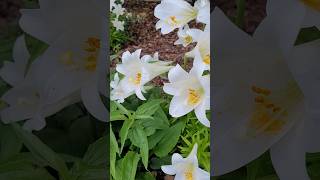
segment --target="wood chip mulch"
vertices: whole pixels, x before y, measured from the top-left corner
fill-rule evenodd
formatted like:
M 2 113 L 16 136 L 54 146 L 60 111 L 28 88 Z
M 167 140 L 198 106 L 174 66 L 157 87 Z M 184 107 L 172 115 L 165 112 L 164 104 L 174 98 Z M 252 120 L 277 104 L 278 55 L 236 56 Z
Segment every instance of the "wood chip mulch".
M 155 25 L 158 20 L 153 14 L 155 6 L 159 3 L 155 2 L 149 2 L 133 1 L 129 1 L 125 6 L 128 12 L 130 12 L 135 16 L 137 16 L 137 21 L 131 24 L 129 28 L 129 32 L 130 32 L 134 41 L 126 45 L 124 51 L 128 50 L 133 51 L 137 49 L 142 49 L 142 55 L 147 54 L 152 54 L 155 52 L 159 52 L 160 59 L 163 60 L 173 61 L 179 63 L 182 61 L 184 54 L 192 49 L 192 46 L 190 46 L 185 48 L 180 45 L 174 45 L 174 42 L 178 39 L 176 30 L 173 32 L 166 35 L 162 35 L 158 29 L 157 31 Z
M 266 4 L 267 0 L 246 0 L 245 19 L 244 25 L 244 29 L 247 33 L 252 34 L 263 19 L 265 18 L 266 14 Z M 235 17 L 237 12 L 237 3 L 236 5 L 237 0 L 213 0 L 215 1 L 215 5 L 221 9 L 225 12 L 227 16 L 231 17 Z

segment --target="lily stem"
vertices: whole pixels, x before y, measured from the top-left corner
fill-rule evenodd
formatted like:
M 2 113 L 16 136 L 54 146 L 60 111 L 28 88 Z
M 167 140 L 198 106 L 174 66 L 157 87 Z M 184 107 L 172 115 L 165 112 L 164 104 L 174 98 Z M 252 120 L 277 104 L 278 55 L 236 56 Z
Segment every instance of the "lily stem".
M 236 17 L 235 22 L 238 26 L 238 27 L 243 28 L 244 26 L 245 10 L 246 4 L 246 0 L 237 0 L 237 13 Z

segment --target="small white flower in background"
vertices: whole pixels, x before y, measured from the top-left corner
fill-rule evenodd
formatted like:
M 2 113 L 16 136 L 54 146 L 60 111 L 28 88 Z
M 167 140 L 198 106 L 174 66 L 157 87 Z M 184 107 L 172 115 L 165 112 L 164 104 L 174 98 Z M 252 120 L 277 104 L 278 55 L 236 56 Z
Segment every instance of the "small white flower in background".
M 122 21 L 119 21 L 117 18 L 113 20 L 112 22 L 113 26 L 117 29 L 115 30 L 118 30 L 124 31 L 124 23 L 126 22 Z
M 191 21 L 196 19 L 198 21 L 196 22 L 201 22 L 206 24 L 209 23 L 210 19 L 210 2 L 207 0 L 199 0 L 196 2 L 194 7 L 184 0 L 174 0 L 176 1 L 168 0 L 162 0 L 160 4 L 156 6 L 155 11 L 154 9 L 154 14 L 159 20 L 156 25 L 156 29 L 161 29 L 161 33 L 163 34 L 167 34 L 171 32 L 177 28 L 181 28 L 187 24 Z
M 112 11 L 115 6 L 116 6 L 115 1 L 116 0 L 110 0 L 110 11 Z
M 210 110 L 210 75 L 202 76 L 202 71 L 196 67 L 192 68 L 188 74 L 178 63 L 176 66 L 169 71 L 168 78 L 171 83 L 165 83 L 163 89 L 166 93 L 174 96 L 170 103 L 169 114 L 174 117 L 180 117 L 185 115 L 195 109 L 196 116 L 201 123 L 207 127 L 210 127 L 210 122 L 206 116 L 206 110 Z
M 167 64 L 151 63 L 142 61 L 140 57 L 141 51 L 141 49 L 139 49 L 132 53 L 131 54 L 128 50 L 122 54 L 122 64 L 118 64 L 116 68 L 117 71 L 125 76 L 121 81 L 121 84 L 126 94 L 131 92 L 134 91 L 138 98 L 142 100 L 146 100 L 142 93 L 143 92 L 145 92 L 144 87 L 145 84 L 150 81 L 157 76 L 164 73 L 168 71 L 172 68 L 171 66 L 167 66 Z
M 181 44 L 185 47 L 192 43 L 197 42 L 199 36 L 203 31 L 194 28 L 190 29 L 188 25 L 186 25 L 182 28 L 179 28 L 178 34 L 178 38 L 180 38 L 173 44 L 177 45 Z
M 118 17 L 124 14 L 125 8 L 123 8 L 121 4 L 116 4 L 115 6 L 114 4 L 114 9 L 111 11 Z
M 112 82 L 111 80 L 110 86 L 112 89 L 110 93 L 110 99 L 113 101 L 117 101 L 119 103 L 123 103 L 125 99 L 135 93 L 133 92 L 135 91 L 127 92 L 123 89 L 123 80 L 121 83 L 119 76 L 117 72 L 114 76 L 114 80 Z
M 193 57 L 194 59 L 193 66 L 196 66 L 202 70 L 210 70 L 210 64 L 211 60 L 210 51 L 210 31 L 209 27 L 208 24 L 203 32 L 202 30 L 200 34 L 198 34 L 198 41 L 196 46 L 192 51 L 187 53 L 186 56 Z
M 192 150 L 188 156 L 189 157 L 183 158 L 180 154 L 176 153 L 172 155 L 172 165 L 165 165 L 161 166 L 161 170 L 165 173 L 171 175 L 175 175 L 175 180 L 210 180 L 210 174 L 200 168 L 199 169 L 197 154 L 197 150 L 198 146 L 199 145 L 195 144 Z

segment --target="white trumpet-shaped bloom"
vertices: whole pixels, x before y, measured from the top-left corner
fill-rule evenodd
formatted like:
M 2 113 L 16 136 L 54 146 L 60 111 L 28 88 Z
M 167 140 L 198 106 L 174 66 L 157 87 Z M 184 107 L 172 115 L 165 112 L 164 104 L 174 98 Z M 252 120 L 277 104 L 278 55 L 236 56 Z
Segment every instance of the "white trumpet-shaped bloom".
M 182 28 L 179 28 L 178 34 L 178 38 L 180 38 L 173 44 L 177 45 L 181 44 L 185 47 L 192 43 L 197 42 L 199 38 L 199 36 L 202 32 L 201 30 L 193 28 L 190 29 L 188 25 L 186 25 Z
M 144 87 L 144 85 L 153 79 L 157 76 L 166 72 L 170 70 L 172 67 L 167 65 L 166 63 L 159 63 L 162 61 L 158 61 L 158 63 L 152 63 L 150 62 L 142 61 L 140 57 L 141 52 L 141 48 L 132 53 L 128 51 L 124 52 L 122 55 L 122 64 L 118 64 L 116 68 L 116 70 L 120 73 L 124 75 L 124 77 L 121 81 L 122 86 L 125 91 L 125 94 L 132 93 L 130 92 L 134 91 L 138 98 L 142 100 L 146 100 L 142 93 L 143 92 L 145 92 Z M 143 59 L 147 59 L 149 58 L 145 58 Z
M 198 36 L 199 36 L 198 39 L 196 47 L 190 52 L 185 55 L 188 56 L 189 56 L 194 58 L 193 65 L 201 69 L 202 70 L 210 70 L 211 57 L 210 54 L 210 26 L 207 25 L 204 31 L 201 31 Z
M 124 31 L 124 23 L 126 22 L 122 21 L 121 21 L 117 18 L 113 20 L 112 19 L 112 23 L 114 27 L 115 27 L 117 31 Z
M 133 92 L 135 91 L 129 92 L 125 91 L 122 84 L 123 84 L 123 81 L 120 81 L 120 79 L 118 74 L 117 72 L 114 76 L 114 80 L 112 82 L 111 80 L 110 86 L 112 89 L 110 93 L 110 99 L 119 103 L 123 103 L 126 98 L 135 93 Z
M 202 76 L 202 71 L 193 66 L 189 73 L 184 70 L 180 65 L 177 65 L 169 71 L 168 75 L 169 83 L 165 83 L 163 89 L 167 94 L 173 95 L 173 99 L 171 100 L 169 110 L 169 114 L 174 117 L 180 117 L 185 115 L 193 110 L 194 110 L 197 117 L 200 122 L 205 126 L 210 127 L 210 122 L 206 115 L 206 110 L 210 110 L 210 76 L 208 75 Z
M 306 168 L 305 153 L 319 151 L 319 143 L 311 140 L 318 134 L 319 124 L 317 120 L 320 103 L 318 94 L 319 74 L 319 41 L 292 48 L 298 33 L 299 21 L 289 25 L 285 23 L 288 18 L 299 15 L 294 13 L 296 7 L 289 7 L 285 10 L 292 13 L 277 18 L 285 22 L 272 24 L 269 18 L 274 18 L 273 16 L 267 17 L 252 37 L 239 29 L 226 17 L 220 9 L 216 8 L 213 13 L 214 22 L 213 33 L 214 41 L 213 50 L 215 54 L 215 90 L 213 96 L 215 103 L 215 110 L 213 114 L 214 124 L 214 132 L 212 137 L 215 141 L 215 145 L 212 151 L 212 156 L 215 162 L 212 167 L 214 175 L 219 175 L 227 173 L 243 166 L 255 159 L 269 149 L 273 165 L 280 179 L 285 180 L 297 179 L 302 180 L 309 180 Z
M 41 96 L 43 93 L 43 82 L 41 78 L 41 74 L 39 74 L 37 69 L 41 68 L 38 63 L 42 59 L 37 59 L 31 66 L 29 71 L 27 73 L 27 63 L 30 56 L 27 49 L 23 35 L 16 40 L 13 52 L 14 62 L 5 62 L 4 67 L 0 71 L 0 75 L 6 82 L 12 86 L 1 98 L 3 100 L 9 105 L 0 112 L 1 119 L 3 123 L 9 123 L 26 120 L 24 124 L 24 128 L 31 131 L 34 130 L 39 130 L 43 128 L 46 124 L 45 117 L 49 116 L 61 110 L 66 106 L 77 102 L 80 98 L 78 94 L 74 94 L 68 97 L 49 105 L 43 105 L 45 104 Z
M 167 34 L 171 32 L 177 28 L 181 28 L 191 21 L 196 19 L 200 22 L 207 23 L 210 19 L 210 5 L 208 1 L 206 0 L 201 0 L 201 2 L 196 3 L 196 6 L 194 7 L 184 0 L 162 0 L 160 4 L 156 6 L 154 13 L 155 17 L 157 17 L 159 20 L 156 25 L 156 29 L 161 29 L 161 33 L 163 34 Z
M 172 165 L 167 165 L 161 166 L 162 171 L 167 174 L 171 175 L 175 175 L 175 180 L 209 180 L 210 178 L 210 174 L 200 168 L 199 169 L 197 154 L 197 150 L 198 146 L 199 145 L 195 144 L 192 150 L 188 156 L 189 157 L 183 158 L 180 154 L 176 153 L 172 155 Z
M 43 84 L 44 92 L 42 96 L 44 106 L 52 104 L 80 92 L 82 101 L 89 112 L 96 118 L 102 121 L 106 121 L 108 114 L 106 107 L 102 101 L 101 96 L 106 94 L 102 85 L 106 80 L 106 63 L 105 59 L 106 55 L 106 36 L 105 32 L 106 22 L 106 2 L 82 0 L 78 1 L 73 0 L 69 1 L 40 1 L 40 9 L 31 9 L 23 10 L 20 24 L 23 30 L 42 41 L 50 45 L 48 49 L 42 55 L 38 71 L 39 71 Z M 77 6 L 73 6 L 76 2 Z
M 125 10 L 125 8 L 123 8 L 121 4 L 117 4 L 113 6 L 115 7 L 112 9 L 112 11 L 117 17 L 123 15 Z

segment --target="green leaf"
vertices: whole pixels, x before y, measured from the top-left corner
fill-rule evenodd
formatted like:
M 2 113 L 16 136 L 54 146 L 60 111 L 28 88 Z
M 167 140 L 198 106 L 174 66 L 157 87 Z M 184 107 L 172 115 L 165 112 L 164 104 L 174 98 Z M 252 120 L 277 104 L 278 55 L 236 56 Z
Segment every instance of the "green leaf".
M 307 43 L 315 40 L 320 39 L 320 30 L 317 29 L 317 27 L 309 27 L 307 28 L 302 28 L 299 33 L 296 41 L 295 44 L 298 45 L 305 43 Z
M 25 35 L 25 39 L 29 52 L 30 52 L 30 56 L 28 64 L 28 68 L 29 68 L 32 62 L 37 58 L 44 53 L 44 52 L 49 46 L 45 43 L 27 34 Z
M 135 180 L 136 173 L 137 169 L 138 161 L 139 163 L 140 156 L 134 152 L 130 151 L 125 155 L 125 157 L 124 158 L 117 161 L 117 169 L 118 169 L 116 177 L 118 178 L 115 180 Z
M 112 121 L 123 120 L 127 120 L 128 118 L 119 111 L 115 110 L 116 111 L 111 111 L 110 116 L 110 120 Z
M 52 150 L 46 145 L 37 137 L 31 133 L 26 131 L 23 129 L 17 124 L 12 124 L 12 126 L 17 136 L 21 139 L 24 144 L 35 157 L 42 160 L 42 161 L 46 162 L 53 168 L 59 172 L 60 176 L 64 179 L 69 179 L 70 176 L 68 172 L 68 169 L 64 161 Z
M 166 114 L 163 110 L 164 109 L 160 108 L 155 112 L 154 117 L 155 121 L 163 122 L 165 125 L 169 126 L 170 124 Z
M 256 178 L 258 173 L 259 167 L 260 169 L 260 164 L 261 164 L 259 159 L 255 159 L 257 160 L 253 161 L 246 166 L 247 170 L 247 180 L 256 180 Z
M 80 177 L 76 179 L 79 180 L 104 180 L 108 179 L 108 177 L 107 168 L 90 168 L 88 169 L 82 173 Z
M 130 119 L 126 119 L 128 120 L 124 121 L 123 125 L 120 131 L 120 136 L 121 144 L 120 153 L 122 153 L 123 148 L 128 135 L 128 132 L 134 122 L 134 120 Z
M 149 137 L 148 138 L 149 149 L 153 149 L 165 135 L 166 134 L 166 130 L 161 130 L 157 131 L 152 135 Z
M 7 125 L 5 126 L 0 123 L 0 148 L 0 162 L 2 162 L 18 154 L 20 151 L 23 145 L 21 141 L 16 135 L 14 131 L 11 126 Z
M 120 153 L 117 141 L 112 129 L 112 127 L 110 124 L 110 170 L 111 174 L 114 179 L 118 179 L 116 177 L 116 171 L 115 167 L 116 161 L 116 157 L 117 153 L 120 154 Z
M 85 154 L 83 159 L 88 165 L 95 166 L 102 165 L 106 165 L 108 158 L 108 154 L 106 153 L 108 150 L 108 143 L 107 136 L 103 136 L 105 137 L 102 137 L 95 142 L 89 146 L 88 150 Z
M 130 131 L 130 139 L 133 145 L 134 145 L 140 148 L 140 152 L 143 164 L 144 164 L 145 169 L 149 168 L 148 167 L 149 150 L 148 145 L 148 141 L 147 136 L 142 126 L 136 123 L 134 127 Z
M 130 118 L 131 117 L 131 113 L 122 105 L 119 103 L 114 102 L 122 114 L 126 115 Z
M 162 101 L 163 100 L 156 99 L 152 99 L 138 107 L 135 113 L 135 116 L 151 116 L 160 108 L 160 104 Z
M 171 152 L 178 142 L 180 136 L 182 131 L 185 126 L 185 121 L 180 120 L 173 126 L 165 130 L 165 134 L 158 144 L 156 146 L 154 149 L 155 150 L 154 153 L 159 157 L 163 157 L 167 155 Z
M 138 175 L 137 179 L 142 180 L 155 180 L 157 179 L 153 176 L 155 175 L 153 175 L 149 172 L 145 172 L 147 173 L 142 173 L 138 174 Z

